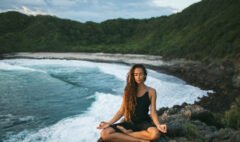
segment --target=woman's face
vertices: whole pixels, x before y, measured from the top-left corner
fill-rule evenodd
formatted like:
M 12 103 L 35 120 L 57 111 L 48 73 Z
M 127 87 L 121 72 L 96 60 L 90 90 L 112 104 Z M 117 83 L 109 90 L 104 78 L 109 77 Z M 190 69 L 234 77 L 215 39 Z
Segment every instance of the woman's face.
M 136 83 L 139 84 L 143 83 L 145 80 L 145 76 L 143 71 L 142 68 L 135 68 L 134 71 L 134 78 Z

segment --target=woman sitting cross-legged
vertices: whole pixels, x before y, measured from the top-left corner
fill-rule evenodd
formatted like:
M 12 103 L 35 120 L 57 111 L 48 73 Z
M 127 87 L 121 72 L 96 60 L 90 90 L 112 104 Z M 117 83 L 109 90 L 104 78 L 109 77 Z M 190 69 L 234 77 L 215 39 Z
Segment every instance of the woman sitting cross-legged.
M 145 81 L 147 77 L 147 72 L 145 67 L 141 64 L 133 65 L 129 72 L 127 77 L 127 81 L 123 96 L 123 100 L 122 104 L 120 108 L 110 121 L 106 122 L 101 122 L 97 128 L 102 129 L 101 134 L 102 141 L 121 142 L 147 142 L 158 139 L 161 133 L 167 133 L 167 126 L 164 124 L 160 124 L 158 118 L 156 111 L 156 91 L 155 89 L 145 85 Z M 119 123 L 113 124 L 118 121 L 124 115 L 124 121 Z M 150 117 L 149 114 L 149 107 L 150 109 Z

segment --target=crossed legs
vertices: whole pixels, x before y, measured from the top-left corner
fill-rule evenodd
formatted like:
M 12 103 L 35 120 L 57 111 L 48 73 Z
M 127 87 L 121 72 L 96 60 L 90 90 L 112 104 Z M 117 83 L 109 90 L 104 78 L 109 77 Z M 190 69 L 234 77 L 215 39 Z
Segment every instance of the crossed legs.
M 150 140 L 154 140 L 158 138 L 159 138 L 160 134 L 158 130 L 154 127 L 150 127 L 146 130 L 145 130 L 134 132 L 130 130 L 126 130 L 124 127 L 120 126 L 117 127 L 124 133 L 115 132 L 115 130 L 114 129 L 110 127 L 103 129 L 101 133 L 101 137 L 104 141 L 119 142 L 150 142 Z
M 155 140 L 159 138 L 160 137 L 160 133 L 156 127 L 149 127 L 147 130 L 137 131 L 134 132 L 130 130 L 128 130 L 121 126 L 117 126 L 122 132 L 130 136 L 137 138 L 148 140 Z

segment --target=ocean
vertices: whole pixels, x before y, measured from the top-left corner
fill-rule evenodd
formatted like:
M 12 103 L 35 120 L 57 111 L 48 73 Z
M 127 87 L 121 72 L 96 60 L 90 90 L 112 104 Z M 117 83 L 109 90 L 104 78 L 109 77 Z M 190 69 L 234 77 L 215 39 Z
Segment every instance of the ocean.
M 49 59 L 5 59 L 0 61 L 0 141 L 7 142 L 96 142 L 100 135 L 100 131 L 96 128 L 100 121 L 111 119 L 121 105 L 123 91 L 128 70 L 131 69 L 129 65 L 114 63 L 102 63 L 77 60 Z M 190 85 L 178 78 L 148 69 L 147 85 L 155 88 L 157 92 L 157 110 L 161 107 L 170 107 L 174 105 L 179 105 L 185 102 L 192 104 L 200 98 L 207 95 L 208 90 L 203 90 L 195 86 Z

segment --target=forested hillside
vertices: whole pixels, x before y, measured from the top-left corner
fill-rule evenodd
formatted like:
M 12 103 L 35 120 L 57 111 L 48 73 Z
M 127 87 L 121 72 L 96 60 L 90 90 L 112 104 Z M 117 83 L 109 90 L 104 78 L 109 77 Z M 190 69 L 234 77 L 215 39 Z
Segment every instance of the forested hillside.
M 59 18 L 50 16 L 29 16 L 16 12 L 12 12 L 0 13 L 0 52 L 18 52 L 22 51 L 33 52 L 43 51 L 52 52 L 98 52 L 121 53 L 135 53 L 160 55 L 173 58 L 182 57 L 192 59 L 221 58 L 235 58 L 240 56 L 240 17 L 239 0 L 203 0 L 200 2 L 192 5 L 181 12 L 172 15 L 155 18 L 139 20 L 135 19 L 120 19 L 108 20 L 101 23 L 88 22 L 84 23 Z

